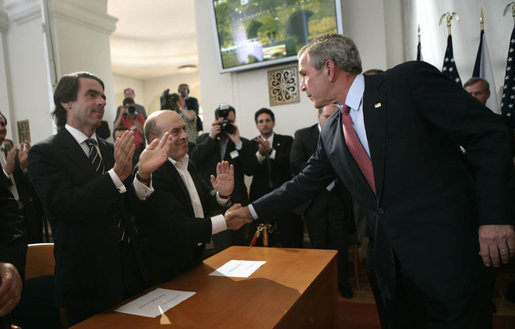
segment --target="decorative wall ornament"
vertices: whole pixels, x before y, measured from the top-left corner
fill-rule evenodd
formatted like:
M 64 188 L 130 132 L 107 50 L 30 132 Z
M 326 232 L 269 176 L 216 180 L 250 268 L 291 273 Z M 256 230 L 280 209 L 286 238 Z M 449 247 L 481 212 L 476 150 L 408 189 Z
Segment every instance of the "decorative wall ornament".
M 295 66 L 274 70 L 268 71 L 268 80 L 269 92 L 270 106 L 294 103 L 299 103 L 300 99 L 297 67 Z
M 27 141 L 30 143 L 31 142 L 30 129 L 29 124 L 29 120 L 23 120 L 17 122 L 18 132 L 19 142 L 21 143 Z

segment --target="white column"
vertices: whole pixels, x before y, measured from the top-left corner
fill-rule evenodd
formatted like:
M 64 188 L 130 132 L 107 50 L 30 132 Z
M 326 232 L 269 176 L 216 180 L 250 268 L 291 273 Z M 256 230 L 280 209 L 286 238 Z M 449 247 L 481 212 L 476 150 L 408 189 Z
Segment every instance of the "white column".
M 10 124 L 12 130 L 14 121 L 29 119 L 32 142 L 37 142 L 53 134 L 55 130 L 49 113 L 53 106 L 53 83 L 50 72 L 54 69 L 57 77 L 77 71 L 88 71 L 99 76 L 105 82 L 108 105 L 106 109 L 105 120 L 112 121 L 115 111 L 110 57 L 109 36 L 115 29 L 117 19 L 107 14 L 107 0 L 90 0 L 86 1 L 68 0 L 4 0 L 3 7 L 9 18 L 9 28 L 6 34 L 6 43 L 8 82 L 12 116 Z M 43 25 L 43 1 L 48 1 L 48 24 Z M 48 43 L 44 31 L 49 31 L 48 39 L 52 41 Z

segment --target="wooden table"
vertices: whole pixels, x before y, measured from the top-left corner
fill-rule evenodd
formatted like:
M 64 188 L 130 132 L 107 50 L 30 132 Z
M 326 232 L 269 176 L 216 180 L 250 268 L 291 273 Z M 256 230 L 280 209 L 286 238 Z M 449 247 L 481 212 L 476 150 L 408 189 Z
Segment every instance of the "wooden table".
M 139 329 L 154 328 L 170 328 L 251 329 L 282 328 L 286 329 L 307 328 L 337 328 L 337 274 L 336 251 L 326 250 L 248 247 L 238 247 L 234 246 L 207 259 L 202 264 L 169 282 L 159 285 L 160 288 L 188 291 L 195 291 L 195 295 L 156 318 L 150 318 L 115 312 L 108 312 L 97 315 L 82 322 L 73 327 L 77 329 L 88 328 L 135 328 Z M 207 275 L 231 259 L 244 260 L 263 260 L 268 262 L 248 278 L 232 278 Z

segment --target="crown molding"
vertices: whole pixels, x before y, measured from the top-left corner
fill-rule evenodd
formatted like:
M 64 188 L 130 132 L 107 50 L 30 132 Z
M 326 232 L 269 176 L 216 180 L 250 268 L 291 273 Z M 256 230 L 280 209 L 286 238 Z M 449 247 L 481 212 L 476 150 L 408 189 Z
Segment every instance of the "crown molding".
M 5 0 L 3 8 L 10 20 L 18 24 L 22 24 L 29 21 L 39 18 L 41 18 L 41 2 L 37 0 L 26 0 L 22 1 L 16 0 Z
M 118 19 L 107 14 L 106 9 L 100 6 L 92 6 L 91 8 L 98 10 L 94 11 L 84 7 L 79 3 L 72 0 L 54 0 L 49 2 L 49 6 L 50 16 L 52 20 L 61 19 L 68 21 L 74 24 L 78 24 L 90 29 L 109 35 L 115 31 Z M 41 19 L 42 15 L 41 0 L 5 0 L 3 8 L 7 14 L 9 19 L 18 24 L 23 24 L 34 19 Z M 87 4 L 90 2 L 84 2 Z
M 94 12 L 87 9 L 74 2 L 67 0 L 69 1 L 59 1 L 51 3 L 51 10 L 53 19 L 59 18 L 68 21 L 72 23 L 81 25 L 87 28 L 110 35 L 115 31 L 118 19 L 112 16 L 108 15 L 105 11 L 101 12 Z

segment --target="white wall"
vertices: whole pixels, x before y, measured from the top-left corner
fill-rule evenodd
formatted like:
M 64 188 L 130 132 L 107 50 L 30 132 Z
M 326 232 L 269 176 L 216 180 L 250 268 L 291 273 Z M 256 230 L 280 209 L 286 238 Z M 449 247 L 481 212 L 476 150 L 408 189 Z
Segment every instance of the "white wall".
M 113 82 L 114 104 L 115 111 L 119 105 L 122 105 L 124 97 L 124 89 L 128 88 L 132 88 L 135 93 L 135 99 L 136 103 L 144 106 L 148 113 L 147 103 L 146 105 L 143 83 L 143 81 L 136 79 L 120 75 L 113 74 Z
M 440 27 L 438 21 L 444 12 L 458 12 L 460 22 L 452 21 L 452 31 L 454 55 L 459 74 L 463 83 L 471 77 L 479 43 L 480 27 L 479 22 L 480 10 L 483 9 L 485 24 L 485 31 L 487 38 L 497 90 L 502 87 L 504 77 L 510 37 L 514 22 L 510 11 L 507 15 L 503 17 L 503 11 L 508 2 L 503 1 L 479 0 L 468 1 L 456 0 L 435 0 L 431 1 L 419 0 L 404 0 L 403 3 L 407 9 L 404 20 L 414 19 L 411 28 L 412 32 L 406 37 L 407 47 L 407 59 L 415 59 L 417 38 L 416 25 L 420 23 L 422 50 L 424 60 L 441 69 L 447 41 L 447 29 L 445 21 Z
M 206 109 L 214 109 L 221 101 L 235 106 L 237 113 L 237 120 L 242 136 L 249 137 L 254 137 L 257 133 L 254 122 L 254 112 L 261 107 L 269 107 L 276 113 L 276 132 L 284 134 L 293 135 L 297 129 L 311 125 L 316 122 L 316 110 L 305 94 L 301 92 L 301 102 L 296 104 L 270 107 L 268 94 L 267 71 L 278 67 L 270 67 L 236 73 L 219 74 L 211 12 L 211 6 L 206 5 L 205 0 L 195 0 L 198 40 L 200 79 L 202 87 L 202 102 Z M 360 50 L 364 69 L 371 68 L 386 68 L 389 62 L 402 62 L 402 50 L 387 52 L 387 46 L 402 47 L 402 35 L 394 33 L 401 28 L 400 0 L 384 1 L 389 6 L 386 14 L 382 1 L 372 0 L 347 0 L 342 2 L 343 22 L 344 34 L 352 38 Z M 212 121 L 214 117 L 212 111 L 205 111 L 206 122 Z M 396 24 L 388 24 L 385 20 L 385 15 L 389 19 L 396 19 Z M 293 62 L 279 67 L 284 67 L 298 64 Z

